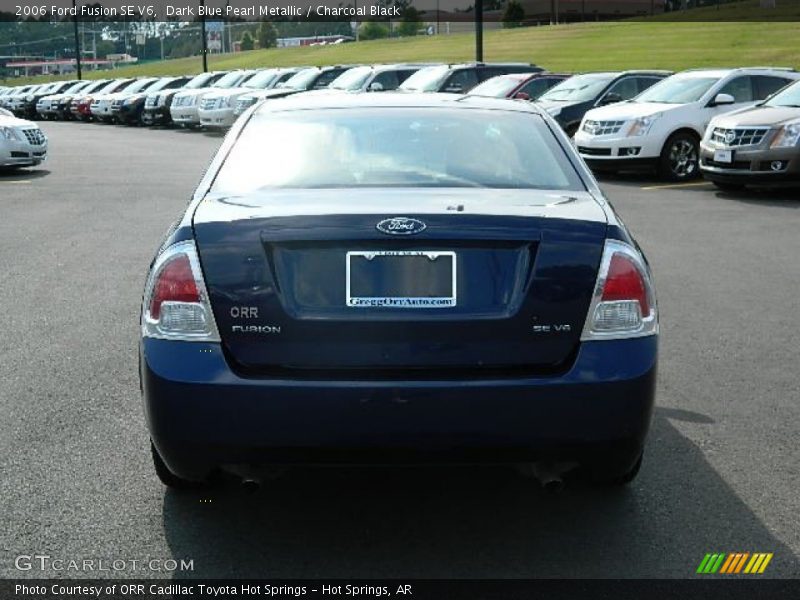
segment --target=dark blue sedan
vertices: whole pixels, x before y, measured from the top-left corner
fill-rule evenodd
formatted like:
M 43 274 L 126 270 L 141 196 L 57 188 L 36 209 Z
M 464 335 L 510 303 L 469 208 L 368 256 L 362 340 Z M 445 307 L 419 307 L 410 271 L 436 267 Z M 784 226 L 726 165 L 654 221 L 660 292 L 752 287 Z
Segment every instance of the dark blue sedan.
M 169 232 L 151 266 L 144 294 L 141 319 L 140 375 L 156 470 L 162 481 L 173 488 L 198 485 L 220 471 L 255 481 L 266 468 L 302 463 L 352 463 L 485 462 L 526 464 L 544 482 L 559 482 L 562 474 L 577 467 L 602 482 L 625 483 L 638 473 L 654 401 L 657 358 L 658 312 L 649 268 L 639 248 L 554 120 L 531 103 L 449 95 L 363 94 L 287 98 L 254 107 L 232 128 L 182 217 Z

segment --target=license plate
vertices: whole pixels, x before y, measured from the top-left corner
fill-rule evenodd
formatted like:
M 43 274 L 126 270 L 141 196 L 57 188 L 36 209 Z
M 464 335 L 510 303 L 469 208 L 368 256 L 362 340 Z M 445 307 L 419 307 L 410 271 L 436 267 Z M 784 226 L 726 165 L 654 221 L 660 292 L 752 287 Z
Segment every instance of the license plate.
M 414 309 L 447 308 L 456 307 L 457 275 L 456 252 L 411 250 L 407 251 L 349 251 L 346 255 L 346 303 L 348 307 L 365 308 L 391 308 Z
M 721 163 L 733 163 L 733 150 L 714 150 L 714 161 Z

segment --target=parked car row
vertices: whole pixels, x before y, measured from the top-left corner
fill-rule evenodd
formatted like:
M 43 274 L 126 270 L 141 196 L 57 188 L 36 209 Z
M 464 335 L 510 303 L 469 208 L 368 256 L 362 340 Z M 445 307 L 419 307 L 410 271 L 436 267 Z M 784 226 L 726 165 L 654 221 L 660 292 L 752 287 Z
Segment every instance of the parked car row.
M 800 90 L 795 83 L 800 77 L 794 69 L 771 67 L 691 70 L 678 73 L 662 70 L 636 70 L 574 74 L 549 72 L 531 63 L 403 64 L 343 65 L 219 71 L 194 76 L 73 81 L 0 89 L 0 106 L 23 118 L 62 119 L 149 125 L 176 125 L 193 128 L 227 129 L 254 104 L 295 94 L 366 93 L 370 92 L 447 93 L 535 102 L 555 120 L 573 140 L 580 156 L 595 171 L 655 170 L 664 180 L 685 181 L 702 174 L 720 186 L 728 189 L 750 183 L 766 183 L 797 179 L 800 168 L 798 153 Z

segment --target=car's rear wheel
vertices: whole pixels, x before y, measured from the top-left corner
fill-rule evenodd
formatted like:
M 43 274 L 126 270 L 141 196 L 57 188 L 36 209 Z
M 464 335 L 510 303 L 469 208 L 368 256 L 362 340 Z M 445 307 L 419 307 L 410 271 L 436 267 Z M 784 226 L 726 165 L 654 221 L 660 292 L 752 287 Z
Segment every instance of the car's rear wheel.
M 184 479 L 179 477 L 172 473 L 162 459 L 151 440 L 151 452 L 155 471 L 160 481 L 167 487 L 178 490 L 184 490 L 201 489 L 208 486 L 207 482 L 198 482 Z
M 659 161 L 659 171 L 661 176 L 668 180 L 677 182 L 689 180 L 699 176 L 699 141 L 696 135 L 688 132 L 678 132 L 669 137 L 662 150 Z
M 745 184 L 722 182 L 714 181 L 713 183 L 720 191 L 727 192 L 736 192 L 741 191 L 745 189 Z
M 641 453 L 633 466 L 625 465 L 621 467 L 612 462 L 596 467 L 591 470 L 591 478 L 594 483 L 606 486 L 623 486 L 628 484 L 634 480 L 638 474 L 641 468 L 643 457 L 643 453 Z

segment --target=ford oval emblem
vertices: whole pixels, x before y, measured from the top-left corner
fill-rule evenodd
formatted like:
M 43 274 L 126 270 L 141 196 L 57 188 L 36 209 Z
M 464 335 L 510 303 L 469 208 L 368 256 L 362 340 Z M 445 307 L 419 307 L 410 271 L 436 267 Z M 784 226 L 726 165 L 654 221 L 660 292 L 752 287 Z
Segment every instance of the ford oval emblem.
M 393 235 L 407 235 L 418 234 L 426 229 L 426 224 L 418 219 L 403 217 L 393 217 L 381 221 L 377 223 L 376 228 L 383 233 Z

